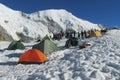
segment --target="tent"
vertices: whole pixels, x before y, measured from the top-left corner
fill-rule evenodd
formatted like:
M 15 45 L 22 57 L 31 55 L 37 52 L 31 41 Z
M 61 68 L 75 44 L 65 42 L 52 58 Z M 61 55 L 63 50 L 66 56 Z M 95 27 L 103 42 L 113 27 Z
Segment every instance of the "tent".
M 84 44 L 83 43 L 80 38 L 73 37 L 69 39 L 66 41 L 65 47 L 68 48 L 72 46 L 76 46 Z
M 45 40 L 49 40 L 53 42 L 53 41 L 47 34 L 41 41 L 41 42 Z
M 20 49 L 22 50 L 26 48 L 25 47 L 20 41 L 15 41 L 15 40 L 11 42 L 7 49 L 9 50 L 13 50 Z
M 68 39 L 65 44 L 65 47 L 68 48 L 72 46 L 71 44 L 71 40 L 69 39 Z
M 46 55 L 48 55 L 55 51 L 58 51 L 59 50 L 57 46 L 52 40 L 53 39 L 51 39 L 47 36 L 43 38 L 40 43 L 35 45 L 31 48 L 36 49 L 37 49 L 41 51 Z
M 42 63 L 48 60 L 48 58 L 40 51 L 36 49 L 31 49 L 27 51 L 22 55 L 20 57 L 18 63 L 27 64 L 37 64 Z
M 94 37 L 94 36 L 98 37 L 102 36 L 102 35 L 101 31 L 97 30 L 96 31 L 92 31 L 91 36 Z

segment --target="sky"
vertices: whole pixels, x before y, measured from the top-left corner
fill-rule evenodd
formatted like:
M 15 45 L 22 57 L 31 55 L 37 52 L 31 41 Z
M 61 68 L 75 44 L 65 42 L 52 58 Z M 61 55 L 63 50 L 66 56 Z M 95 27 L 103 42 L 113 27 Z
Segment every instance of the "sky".
M 120 0 L 0 0 L 0 4 L 1 3 L 7 6 L 12 9 L 24 12 L 24 13 L 28 13 L 28 14 L 39 11 L 43 10 L 52 9 L 64 9 L 68 11 L 69 12 L 70 12 L 77 17 L 79 17 L 79 18 L 87 20 L 93 23 L 100 24 L 102 24 L 109 27 L 120 27 Z

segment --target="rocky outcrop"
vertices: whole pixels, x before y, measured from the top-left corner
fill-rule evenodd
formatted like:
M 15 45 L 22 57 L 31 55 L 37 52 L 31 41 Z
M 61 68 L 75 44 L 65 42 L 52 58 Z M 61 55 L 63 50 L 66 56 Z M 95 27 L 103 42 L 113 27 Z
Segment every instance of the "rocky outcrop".
M 5 29 L 2 29 L 4 28 L 0 26 L 0 40 L 10 41 L 14 39 L 7 33 Z

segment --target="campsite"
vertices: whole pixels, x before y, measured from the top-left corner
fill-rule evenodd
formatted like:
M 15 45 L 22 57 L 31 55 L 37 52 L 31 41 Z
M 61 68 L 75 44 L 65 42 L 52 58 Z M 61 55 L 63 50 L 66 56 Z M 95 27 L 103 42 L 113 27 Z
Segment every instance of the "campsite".
M 87 0 L 87 4 L 85 0 L 73 1 L 78 4 L 74 5 L 72 0 L 67 2 L 60 0 L 59 1 L 53 0 L 52 1 L 48 0 L 48 4 L 45 0 L 28 0 L 30 1 L 24 0 L 0 0 L 0 15 L 0 73 L 0 80 L 120 80 L 120 28 L 117 28 L 120 26 L 119 13 L 118 13 L 117 17 L 110 15 L 109 9 L 100 11 L 107 8 L 113 4 L 113 2 L 108 6 L 105 5 L 109 2 L 98 4 L 98 1 L 93 1 Z M 112 9 L 119 9 L 118 8 L 110 8 L 110 10 L 116 15 L 119 10 L 113 12 Z M 108 12 L 106 16 L 104 15 L 104 11 Z M 52 8 L 49 7 L 49 3 L 51 3 Z M 103 23 L 105 22 L 111 26 L 109 26 Z M 59 8 L 55 8 L 55 6 L 59 6 Z M 112 7 L 119 6 L 115 4 L 116 5 Z M 67 8 L 63 8 L 69 5 Z M 102 8 L 104 4 L 105 8 Z M 100 8 L 102 9 L 97 9 L 96 7 Z M 116 21 L 116 17 L 118 20 Z M 5 3 L 6 5 L 2 4 Z M 83 11 L 83 16 L 82 14 Z M 108 21 L 107 19 L 108 16 Z
M 9 45 L 12 42 L 3 42 L 5 41 L 0 42 L 0 79 L 3 80 L 98 80 L 119 80 L 120 78 L 120 48 L 120 39 L 117 37 L 120 37 L 120 35 L 115 33 L 120 33 L 120 30 L 109 30 L 105 35 L 101 37 L 97 37 L 87 38 L 83 40 L 91 44 L 91 45 L 85 48 L 81 49 L 79 49 L 79 46 L 72 46 L 68 48 L 65 48 L 65 44 L 67 40 L 68 39 L 64 38 L 60 40 L 54 40 L 54 42 L 58 47 L 60 50 L 53 52 L 49 55 L 47 55 L 46 61 L 43 63 L 38 64 L 38 63 L 27 64 L 23 64 L 19 63 L 20 59 L 19 58 L 27 52 L 28 52 L 28 54 L 30 49 L 30 54 L 32 54 L 31 52 L 32 46 L 38 44 L 38 42 L 24 43 L 23 44 L 25 45 L 25 49 L 8 50 L 6 49 Z M 32 57 L 28 57 L 30 58 L 34 57 L 33 55 Z M 48 57 L 48 61 L 47 59 Z

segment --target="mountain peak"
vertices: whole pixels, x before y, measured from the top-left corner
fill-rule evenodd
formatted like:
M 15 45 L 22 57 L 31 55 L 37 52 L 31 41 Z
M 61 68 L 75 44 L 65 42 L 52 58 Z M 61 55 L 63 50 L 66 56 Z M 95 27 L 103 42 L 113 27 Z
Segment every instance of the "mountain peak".
M 46 10 L 41 10 L 46 12 L 48 11 L 55 12 L 69 12 L 64 9 L 48 9 Z
M 40 11 L 30 14 L 23 13 L 19 11 L 19 12 L 11 9 L 7 7 L 0 3 L 0 17 L 1 15 L 0 22 L 0 27 L 2 27 L 6 33 L 7 34 L 9 34 L 12 38 L 17 40 L 21 38 L 24 38 L 20 36 L 29 37 L 31 37 L 29 38 L 35 39 L 39 37 L 41 38 L 45 36 L 47 33 L 49 36 L 49 32 L 56 33 L 56 32 L 60 32 L 61 30 L 64 31 L 67 29 L 72 29 L 76 31 L 80 31 L 94 29 L 100 29 L 97 24 L 94 24 L 88 21 L 86 21 L 76 17 L 69 12 L 63 9 L 52 9 Z
M 48 9 L 50 10 L 45 10 L 37 12 L 30 14 L 31 19 L 35 20 L 33 21 L 39 21 L 37 22 L 44 20 L 44 25 L 45 23 L 49 25 L 47 26 L 51 26 L 54 24 L 50 24 L 53 23 L 55 24 L 53 25 L 60 26 L 61 26 L 62 29 L 58 29 L 60 30 L 64 30 L 64 31 L 68 28 L 70 28 L 76 31 L 89 30 L 93 28 L 94 30 L 94 28 L 99 29 L 101 29 L 97 27 L 97 24 L 94 24 L 86 20 L 81 20 L 83 19 L 78 18 L 71 13 L 63 9 Z M 50 21 L 52 22 L 50 23 L 47 22 Z M 53 30 L 51 30 L 54 32 L 57 32 Z

